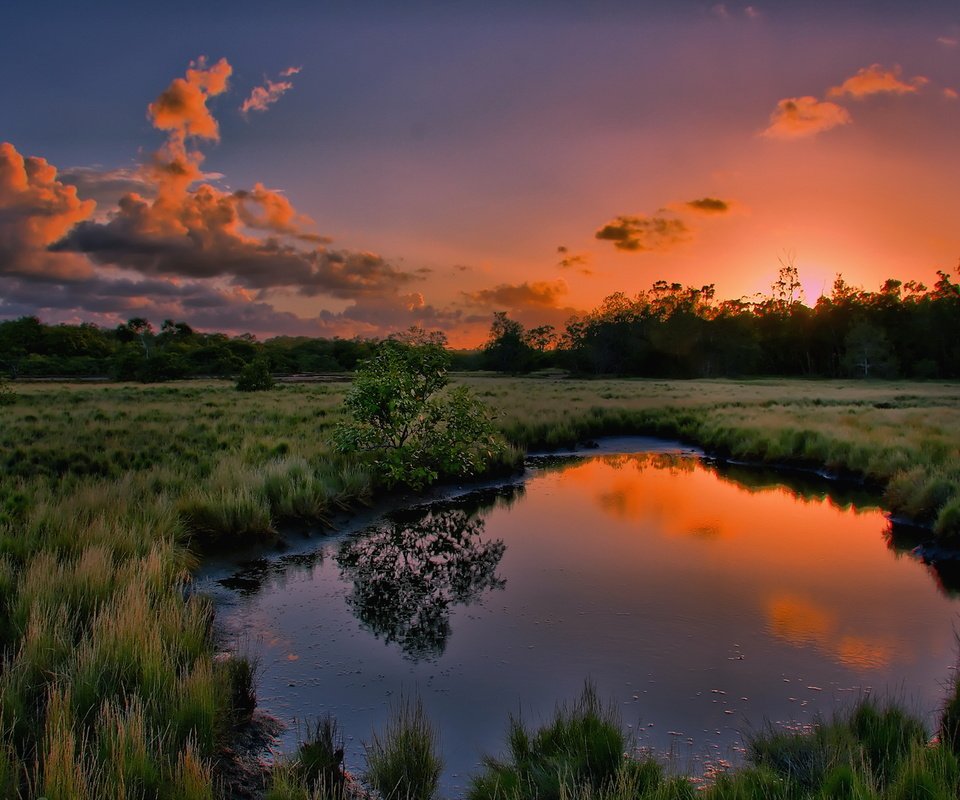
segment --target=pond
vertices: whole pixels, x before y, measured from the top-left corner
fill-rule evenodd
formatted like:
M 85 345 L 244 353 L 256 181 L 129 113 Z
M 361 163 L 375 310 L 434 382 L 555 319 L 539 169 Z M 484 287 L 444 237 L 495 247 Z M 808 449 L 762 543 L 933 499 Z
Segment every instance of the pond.
M 222 626 L 260 661 L 258 692 L 261 707 L 289 724 L 283 744 L 293 751 L 300 722 L 331 712 L 347 735 L 347 768 L 363 769 L 362 741 L 384 725 L 390 704 L 404 694 L 418 694 L 441 733 L 444 796 L 459 795 L 484 753 L 500 754 L 510 713 L 533 725 L 548 719 L 557 702 L 577 698 L 587 678 L 616 706 L 640 745 L 677 758 L 681 769 L 697 771 L 712 762 L 737 761 L 743 735 L 771 723 L 800 726 L 852 703 L 866 691 L 897 698 L 932 723 L 956 656 L 954 633 L 957 605 L 948 580 L 914 558 L 869 494 L 829 486 L 824 480 L 714 464 L 697 452 L 661 442 L 622 440 L 580 457 L 532 459 L 522 482 L 477 491 L 428 506 L 390 513 L 362 530 L 349 530 L 315 541 L 314 550 L 256 562 L 212 585 Z

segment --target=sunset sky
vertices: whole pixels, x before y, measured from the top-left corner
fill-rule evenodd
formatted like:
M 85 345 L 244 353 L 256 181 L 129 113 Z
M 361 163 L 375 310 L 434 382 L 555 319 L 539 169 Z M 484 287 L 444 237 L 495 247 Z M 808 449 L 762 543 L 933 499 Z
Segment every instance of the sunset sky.
M 960 2 L 674 2 L 400 3 L 346 2 L 66 3 L 35 0 L 5 8 L 0 58 L 0 319 L 35 314 L 47 322 L 91 321 L 108 327 L 134 316 L 185 321 L 197 328 L 235 333 L 375 336 L 417 325 L 446 330 L 455 345 L 484 339 L 493 311 L 504 310 L 527 325 L 562 323 L 618 290 L 634 295 L 659 278 L 698 286 L 714 282 L 719 299 L 767 293 L 782 260 L 794 259 L 811 305 L 840 272 L 849 283 L 873 290 L 887 277 L 934 282 L 937 268 L 954 274 L 960 257 Z

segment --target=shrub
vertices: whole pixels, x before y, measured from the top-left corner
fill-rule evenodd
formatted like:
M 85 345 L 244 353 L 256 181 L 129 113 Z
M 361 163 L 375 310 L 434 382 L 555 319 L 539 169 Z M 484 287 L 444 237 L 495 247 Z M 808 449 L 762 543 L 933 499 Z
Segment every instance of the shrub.
M 343 406 L 350 419 L 336 426 L 334 434 L 336 448 L 343 453 L 371 453 L 379 477 L 389 486 L 405 484 L 413 488 L 422 488 L 442 476 L 461 477 L 475 475 L 500 456 L 505 446 L 502 438 L 494 433 L 489 410 L 464 386 L 446 392 L 449 355 L 441 344 L 433 342 L 414 344 L 388 340 L 381 343 L 373 357 L 360 366 Z
M 274 385 L 274 380 L 269 370 L 269 366 L 266 360 L 262 358 L 257 358 L 245 365 L 241 370 L 236 386 L 237 391 L 262 391 L 272 389 Z

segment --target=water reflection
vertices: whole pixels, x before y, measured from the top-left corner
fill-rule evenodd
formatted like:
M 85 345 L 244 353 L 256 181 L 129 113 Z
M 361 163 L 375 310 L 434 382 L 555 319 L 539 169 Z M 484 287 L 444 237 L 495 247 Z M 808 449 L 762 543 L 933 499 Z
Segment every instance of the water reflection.
M 444 651 L 451 632 L 449 617 L 451 605 L 473 603 L 487 590 L 504 588 L 506 582 L 495 573 L 506 548 L 502 539 L 483 541 L 484 518 L 462 509 L 434 509 L 416 518 L 395 519 L 359 537 L 344 542 L 336 556 L 343 577 L 352 582 L 352 589 L 346 600 L 364 627 L 389 643 L 397 643 L 406 656 L 416 660 L 440 657 Z
M 695 752 L 726 753 L 739 744 L 741 732 L 769 721 L 804 724 L 866 690 L 899 692 L 922 714 L 940 705 L 940 684 L 954 660 L 955 602 L 941 589 L 949 579 L 945 565 L 933 577 L 912 551 L 917 538 L 886 520 L 873 497 L 856 500 L 857 489 L 803 475 L 787 477 L 661 451 L 647 455 L 539 460 L 526 476 L 525 493 L 514 488 L 490 491 L 453 503 L 395 514 L 364 535 L 326 539 L 326 557 L 293 570 L 257 563 L 233 585 L 238 602 L 223 615 L 228 630 L 247 635 L 263 668 L 258 689 L 265 709 L 286 720 L 330 710 L 358 737 L 347 748 L 347 764 L 362 764 L 361 734 L 384 723 L 387 705 L 397 692 L 417 687 L 442 733 L 449 773 L 462 785 L 481 753 L 499 750 L 507 715 L 520 712 L 533 722 L 579 690 L 587 675 L 618 704 L 641 744 L 662 752 L 674 747 L 680 734 Z M 444 785 L 444 796 L 460 796 L 454 785 Z

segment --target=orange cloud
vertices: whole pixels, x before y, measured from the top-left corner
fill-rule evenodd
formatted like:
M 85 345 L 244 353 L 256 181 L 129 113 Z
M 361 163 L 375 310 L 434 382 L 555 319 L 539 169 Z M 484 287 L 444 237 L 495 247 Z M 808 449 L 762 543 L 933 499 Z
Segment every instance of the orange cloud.
M 559 298 L 567 294 L 568 288 L 566 282 L 561 279 L 553 282 L 525 282 L 518 285 L 502 284 L 490 289 L 485 289 L 474 292 L 463 293 L 471 303 L 488 307 L 503 307 L 511 309 L 532 308 L 557 308 Z
M 809 137 L 842 125 L 849 124 L 852 120 L 849 113 L 842 107 L 832 102 L 820 101 L 811 96 L 781 99 L 770 117 L 770 124 L 762 133 L 764 137 L 782 139 L 795 139 Z
M 268 79 L 263 85 L 255 87 L 239 108 L 242 114 L 246 114 L 251 111 L 264 112 L 275 103 L 288 91 L 293 88 L 293 83 L 289 81 L 275 81 Z M 295 72 L 285 71 L 280 75 L 291 75 L 300 72 L 297 68 Z
M 943 89 L 943 94 L 945 98 L 952 100 L 956 100 L 960 95 L 955 89 L 947 87 Z
M 48 252 L 47 247 L 57 241 L 77 223 L 90 217 L 96 208 L 94 200 L 80 200 L 75 187 L 58 180 L 56 168 L 42 158 L 23 157 L 11 143 L 0 143 L 0 274 L 75 279 L 91 273 L 87 260 Z
M 845 80 L 840 86 L 832 87 L 827 94 L 831 97 L 839 97 L 848 96 L 858 99 L 878 94 L 895 94 L 899 95 L 914 93 L 921 87 L 929 82 L 927 78 L 920 76 L 915 77 L 908 82 L 903 81 L 900 76 L 902 71 L 899 65 L 895 65 L 892 69 L 885 69 L 880 64 L 876 63 L 868 67 L 862 68 L 853 76 Z
M 201 57 L 188 68 L 185 78 L 174 79 L 155 101 L 148 106 L 148 117 L 157 129 L 172 131 L 181 140 L 189 136 L 219 140 L 218 124 L 207 107 L 207 98 L 220 94 L 226 90 L 229 77 L 232 73 L 232 66 L 224 58 L 208 68 L 205 57 Z
M 255 183 L 253 190 L 238 190 L 231 195 L 237 202 L 237 209 L 243 223 L 249 227 L 292 235 L 301 240 L 325 244 L 331 241 L 328 237 L 303 232 L 300 226 L 312 224 L 311 218 L 304 214 L 299 213 L 285 196 L 276 191 L 266 189 L 261 183 Z
M 683 220 L 659 217 L 620 215 L 595 232 L 595 239 L 612 241 L 617 249 L 633 252 L 655 252 L 668 250 L 690 238 L 692 231 Z
M 307 296 L 322 294 L 351 299 L 372 294 L 390 295 L 417 277 L 395 269 L 375 253 L 328 250 L 329 239 L 303 230 L 312 220 L 297 211 L 286 197 L 257 183 L 253 189 L 228 193 L 202 181 L 202 152 L 186 150 L 186 137 L 218 139 L 218 125 L 206 105 L 207 98 L 224 91 L 232 68 L 223 58 L 209 69 L 202 58 L 187 70 L 186 79 L 176 79 L 148 109 L 156 128 L 170 132 L 167 139 L 142 172 L 152 187 L 151 199 L 138 192 L 126 193 L 107 222 L 84 221 L 71 229 L 52 247 L 58 252 L 85 253 L 97 263 L 132 269 L 145 275 L 232 279 L 235 286 L 262 290 L 285 287 Z M 304 241 L 316 246 L 306 249 L 298 245 Z

